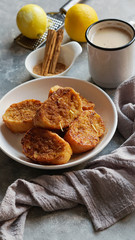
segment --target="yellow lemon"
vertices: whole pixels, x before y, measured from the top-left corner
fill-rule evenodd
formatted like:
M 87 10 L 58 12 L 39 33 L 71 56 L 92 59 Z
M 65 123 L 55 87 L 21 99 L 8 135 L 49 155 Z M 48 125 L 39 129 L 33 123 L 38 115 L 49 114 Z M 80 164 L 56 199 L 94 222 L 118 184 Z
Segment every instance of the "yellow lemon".
M 79 3 L 81 4 L 76 4 L 69 9 L 66 14 L 65 21 L 65 28 L 67 33 L 70 37 L 72 39 L 79 42 L 86 42 L 85 36 L 85 32 L 88 27 L 95 22 L 98 21 L 98 17 L 96 11 L 91 7 L 89 5 L 83 4 Z
M 25 36 L 31 39 L 37 39 L 41 37 L 44 33 L 46 31 L 47 25 L 47 17 L 45 11 L 39 6 L 35 4 L 29 4 L 24 6 L 18 11 L 16 19 L 17 25 L 21 33 Z

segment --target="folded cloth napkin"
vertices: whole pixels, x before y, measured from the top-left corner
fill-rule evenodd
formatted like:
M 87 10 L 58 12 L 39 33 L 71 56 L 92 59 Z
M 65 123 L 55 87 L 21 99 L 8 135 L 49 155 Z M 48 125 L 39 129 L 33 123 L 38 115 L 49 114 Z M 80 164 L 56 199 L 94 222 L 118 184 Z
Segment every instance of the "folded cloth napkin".
M 108 227 L 135 210 L 135 131 L 135 76 L 120 85 L 116 91 L 114 100 L 118 111 L 118 115 L 119 119 L 118 128 L 122 135 L 127 139 L 124 144 L 110 154 L 99 157 L 93 161 L 91 161 L 86 169 L 69 172 L 59 175 L 43 175 L 29 182 L 25 180 L 21 179 L 16 180 L 13 184 L 9 186 L 0 207 L 0 240 L 22 240 L 25 222 L 28 211 L 34 206 L 41 207 L 45 212 L 55 211 L 61 209 L 68 209 L 74 207 L 78 204 L 81 204 L 86 206 L 95 230 L 102 230 Z

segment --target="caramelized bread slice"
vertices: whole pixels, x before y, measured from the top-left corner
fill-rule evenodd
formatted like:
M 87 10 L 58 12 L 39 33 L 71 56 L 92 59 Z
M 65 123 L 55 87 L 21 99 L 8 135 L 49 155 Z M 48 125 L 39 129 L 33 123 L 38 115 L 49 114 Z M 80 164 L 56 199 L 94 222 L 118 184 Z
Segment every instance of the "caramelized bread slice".
M 39 128 L 33 128 L 28 131 L 22 139 L 21 141 L 23 148 L 23 153 L 29 158 L 35 162 L 41 164 L 63 164 L 68 162 L 71 157 L 72 153 L 72 150 L 69 144 L 57 134 L 45 129 L 41 128 L 37 127 Z
M 37 112 L 34 118 L 34 125 L 37 126 L 49 129 L 62 129 L 69 126 L 73 120 L 79 116 L 82 110 L 82 106 L 81 101 L 79 94 L 74 89 L 70 88 L 58 88 L 57 90 L 53 92 L 50 96 L 42 105 Z
M 65 135 L 64 138 L 70 145 L 73 151 L 73 153 L 80 153 L 85 152 L 96 147 L 99 141 L 99 137 L 100 137 L 104 134 L 105 130 L 105 127 L 102 119 L 99 114 L 98 114 L 93 110 L 86 110 L 81 113 L 81 114 L 71 125 Z
M 93 102 L 89 101 L 85 98 L 80 95 L 80 96 L 82 103 L 82 109 L 85 110 L 93 110 L 95 106 L 95 104 Z M 48 96 L 52 96 L 50 95 L 58 89 L 63 87 L 61 87 L 61 86 L 57 85 L 53 86 L 49 91 L 49 92 Z
M 21 133 L 25 132 L 33 126 L 33 117 L 34 117 L 37 110 L 41 105 L 41 102 L 37 100 L 31 99 L 27 100 L 25 100 L 18 103 L 15 103 L 10 106 L 6 111 L 3 116 L 3 120 L 8 128 L 13 132 L 16 133 Z

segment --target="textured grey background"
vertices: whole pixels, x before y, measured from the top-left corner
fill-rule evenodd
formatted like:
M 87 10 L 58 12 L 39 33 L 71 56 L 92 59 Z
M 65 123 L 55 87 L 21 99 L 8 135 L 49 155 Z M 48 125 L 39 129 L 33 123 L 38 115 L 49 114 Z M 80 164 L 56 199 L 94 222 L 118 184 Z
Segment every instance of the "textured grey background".
M 104 231 L 96 233 L 94 230 L 86 210 L 83 206 L 79 206 L 73 209 L 51 213 L 46 213 L 37 208 L 33 208 L 28 215 L 25 228 L 24 240 L 51 240 L 68 240 L 72 239 L 77 240 L 96 240 L 94 239 L 103 240 L 122 240 L 129 240 L 134 239 L 135 229 L 134 225 L 135 219 L 135 213 L 134 213 L 120 221 L 115 225 Z M 59 9 L 66 1 L 62 0 L 28 0 L 2 0 L 0 3 L 0 98 L 16 86 L 31 79 L 33 79 L 25 69 L 24 64 L 26 56 L 31 52 L 19 46 L 14 43 L 14 38 L 20 33 L 16 25 L 16 15 L 19 9 L 24 5 L 30 3 L 34 3 L 43 7 L 46 12 L 51 11 L 58 11 Z M 22 165 L 9 158 L 0 150 L 0 199 L 1 201 L 9 184 L 10 184 L 15 180 L 19 178 L 23 178 L 27 180 L 42 174 L 56 174 L 71 170 L 71 169 L 50 172 L 50 171 L 37 170 Z M 105 0 L 90 0 L 84 2 L 96 9 L 99 19 L 110 18 L 117 18 L 128 21 L 135 19 L 135 0 L 115 0 L 111 1 Z M 83 50 L 82 54 L 79 57 L 72 68 L 66 75 L 69 76 L 79 78 L 87 81 L 91 81 L 88 69 L 86 43 L 81 43 Z M 109 145 L 99 154 L 105 154 L 118 147 L 123 143 L 123 139 L 117 131 Z M 115 90 L 104 90 L 113 98 Z M 64 42 L 70 41 L 70 40 L 65 31 Z M 84 164 L 73 168 L 75 170 L 80 169 L 84 167 Z

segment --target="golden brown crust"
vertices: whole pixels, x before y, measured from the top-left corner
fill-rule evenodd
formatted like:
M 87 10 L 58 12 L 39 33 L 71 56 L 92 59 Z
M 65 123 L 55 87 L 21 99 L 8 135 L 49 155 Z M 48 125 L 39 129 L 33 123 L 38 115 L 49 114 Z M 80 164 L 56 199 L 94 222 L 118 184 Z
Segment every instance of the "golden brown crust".
M 16 133 L 21 133 L 25 132 L 33 126 L 33 117 L 34 117 L 37 110 L 41 105 L 41 102 L 37 100 L 31 99 L 27 100 L 25 100 L 18 103 L 15 103 L 11 105 L 10 106 L 6 111 L 3 116 L 3 120 L 8 128 L 13 132 Z
M 85 98 L 81 96 L 80 96 L 82 103 L 82 109 L 85 110 L 93 110 L 95 106 L 95 104 L 93 102 L 89 101 Z
M 93 102 L 89 101 L 85 98 L 80 95 L 80 96 L 82 103 L 82 110 L 93 110 L 95 106 L 95 104 Z M 58 90 L 56 89 L 63 88 L 61 86 L 57 85 L 56 85 L 52 87 L 51 88 L 49 91 L 48 97 L 51 96 L 52 93 L 56 91 Z
M 41 128 L 37 127 L 39 128 L 33 128 L 28 131 L 23 138 L 21 142 L 23 147 L 23 153 L 29 158 L 35 162 L 41 164 L 63 164 L 68 162 L 71 157 L 72 153 L 72 150 L 69 144 L 57 134 L 45 129 Z
M 103 135 L 105 130 L 104 124 L 102 118 L 93 110 L 85 110 L 87 111 L 83 111 L 79 117 L 72 123 L 65 135 L 64 138 L 70 145 L 73 151 L 73 153 L 80 153 L 85 152 L 92 149 L 97 145 L 99 141 L 99 137 Z
M 48 97 L 49 97 L 53 94 L 52 93 L 56 91 L 60 88 L 62 88 L 62 87 L 58 85 L 54 85 L 56 86 L 51 87 L 49 91 Z
M 92 126 L 95 131 L 96 133 L 97 131 L 97 136 L 100 137 L 105 133 L 105 126 L 102 118 L 96 111 L 92 110 L 90 111 L 89 120 Z
M 37 126 L 49 129 L 62 129 L 69 126 L 73 120 L 79 116 L 82 110 L 82 106 L 81 101 L 79 94 L 74 89 L 70 88 L 66 87 L 68 88 L 59 88 L 51 94 L 49 98 L 45 101 L 37 112 L 34 118 L 34 125 Z

